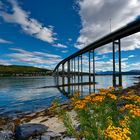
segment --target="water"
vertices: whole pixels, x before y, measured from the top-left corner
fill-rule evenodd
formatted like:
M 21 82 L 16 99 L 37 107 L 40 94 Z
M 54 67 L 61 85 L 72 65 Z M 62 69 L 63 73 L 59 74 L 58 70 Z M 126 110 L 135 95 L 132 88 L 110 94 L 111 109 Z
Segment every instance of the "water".
M 50 106 L 50 105 L 55 98 L 60 97 L 60 102 L 62 102 L 66 100 L 68 100 L 68 98 L 60 92 L 57 88 L 53 87 L 47 88 L 42 88 L 40 87 L 50 86 L 54 86 L 55 84 L 54 78 L 50 76 L 44 76 L 40 77 L 22 77 L 4 78 L 0 78 L 0 114 L 13 115 L 22 114 L 24 113 L 37 111 L 45 108 Z M 97 76 L 95 81 L 99 83 L 96 85 L 96 89 L 103 88 L 105 88 L 112 85 L 112 76 Z M 134 82 L 138 82 L 138 79 L 132 77 L 135 77 L 133 76 L 123 76 L 123 87 L 127 87 L 133 85 Z M 88 94 L 89 88 L 89 86 L 83 86 L 83 94 Z M 88 81 L 88 77 L 84 77 L 84 81 Z M 67 87 L 65 87 L 66 92 L 67 91 Z M 92 87 L 91 85 L 91 91 L 92 89 L 93 85 Z M 60 82 L 61 84 L 61 80 L 60 78 Z M 71 90 L 72 92 L 72 88 L 71 86 Z
M 0 113 L 4 113 L 10 115 L 18 114 L 22 114 L 24 112 L 33 112 L 50 106 L 50 105 L 55 98 L 60 97 L 62 101 L 68 99 L 62 94 L 61 94 L 57 88 L 41 88 L 39 87 L 50 86 L 55 85 L 54 80 L 54 78 L 50 76 L 46 76 L 48 77 L 22 77 L 4 78 L 0 78 Z

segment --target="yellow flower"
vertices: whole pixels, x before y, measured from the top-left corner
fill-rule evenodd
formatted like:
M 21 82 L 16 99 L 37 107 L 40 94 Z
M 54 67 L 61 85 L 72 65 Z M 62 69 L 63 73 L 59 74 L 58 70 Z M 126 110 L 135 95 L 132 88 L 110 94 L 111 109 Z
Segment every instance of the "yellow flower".
M 124 97 L 124 95 L 119 98 L 121 99 L 134 101 L 135 104 L 140 103 L 140 96 L 134 94 L 130 94 L 130 93 L 129 91 L 127 96 L 126 94 Z
M 77 91 L 74 91 L 74 97 L 79 97 L 80 95 L 81 94 Z
M 75 108 L 79 109 L 83 109 L 86 105 L 86 102 L 82 102 L 82 100 L 79 100 L 74 103 L 75 107 Z
M 104 100 L 104 96 L 99 95 L 95 96 L 94 98 L 92 98 L 91 102 L 94 103 L 102 102 Z
M 127 109 L 140 108 L 138 106 L 131 104 L 126 104 L 124 107 L 120 108 L 120 111 L 123 111 Z
M 87 97 L 86 95 L 84 99 L 88 101 L 91 101 L 91 96 L 89 94 Z
M 119 123 L 122 127 L 127 127 L 129 122 L 129 116 L 125 116 L 124 119 L 125 120 L 120 120 Z
M 112 99 L 117 100 L 117 96 L 116 96 L 113 94 L 107 94 L 107 96 L 108 96 Z
M 104 135 L 105 133 L 105 138 L 111 138 L 113 140 L 130 140 L 130 137 L 128 135 L 132 134 L 131 133 L 129 129 L 130 128 L 126 128 L 116 127 L 112 125 L 109 125 L 107 129 L 105 130 Z
M 140 117 L 140 109 L 138 108 L 133 108 L 135 109 L 131 109 L 130 112 L 132 114 L 135 116 Z

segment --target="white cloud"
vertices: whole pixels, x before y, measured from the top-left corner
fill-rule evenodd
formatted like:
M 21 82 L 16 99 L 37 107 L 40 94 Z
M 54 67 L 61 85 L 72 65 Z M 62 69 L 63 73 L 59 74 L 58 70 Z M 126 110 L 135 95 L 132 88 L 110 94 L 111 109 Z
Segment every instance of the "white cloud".
M 69 40 L 71 43 L 72 39 L 73 38 L 68 38 L 68 42 Z
M 9 57 L 11 58 L 9 59 L 11 63 L 17 62 L 26 64 L 27 65 L 37 66 L 42 67 L 48 67 L 46 66 L 53 68 L 57 65 L 57 63 L 61 61 L 62 60 L 61 56 L 53 54 L 46 53 L 42 52 L 36 52 L 38 51 L 32 52 L 31 52 L 18 48 L 11 48 L 11 50 L 15 51 L 12 53 L 7 54 L 8 58 Z
M 140 1 L 138 0 L 130 0 L 132 1 L 125 0 L 121 1 L 115 0 L 77 0 L 79 7 L 79 13 L 81 20 L 82 27 L 80 31 L 80 35 L 77 40 L 77 42 L 75 46 L 76 48 L 80 49 L 84 47 L 98 39 L 107 34 L 110 33 L 110 19 L 111 17 L 112 25 L 112 31 L 113 31 L 134 20 L 140 13 Z M 138 38 L 137 35 L 133 37 L 133 38 L 125 40 L 124 44 L 127 44 L 121 49 L 125 51 L 129 50 L 133 50 L 137 48 L 140 48 L 140 45 L 136 45 L 139 44 L 140 44 L 140 41 L 136 39 Z M 110 49 L 108 48 L 104 48 L 106 49 L 101 49 L 103 54 L 104 53 L 110 52 Z
M 110 61 L 96 61 L 95 63 L 96 69 L 95 67 L 96 72 L 103 71 L 112 71 L 113 69 L 112 59 L 108 60 Z M 136 70 L 134 69 L 140 70 L 140 63 L 139 62 L 133 63 L 129 63 L 125 60 L 126 61 L 122 61 L 122 71 L 123 71 Z M 89 71 L 88 64 L 88 60 L 85 64 L 84 62 L 83 69 L 84 70 L 82 71 L 87 72 Z M 116 63 L 116 71 L 118 71 L 119 65 L 120 64 Z M 91 61 L 91 73 L 93 69 L 92 66 L 93 63 Z
M 130 65 L 131 69 L 133 66 L 134 71 L 136 68 L 136 70 L 140 70 L 140 62 L 136 62 L 138 63 L 134 63 Z
M 47 57 L 52 58 L 61 58 L 61 56 L 53 54 L 46 53 L 42 52 L 34 52 L 34 54 Z
M 21 28 L 23 32 L 43 41 L 50 43 L 52 43 L 57 39 L 53 36 L 55 36 L 55 32 L 54 34 L 52 26 L 45 27 L 44 25 L 35 19 L 31 18 L 29 14 L 29 12 L 27 12 L 21 8 L 18 4 L 16 0 L 9 0 L 9 2 L 12 6 L 12 13 L 9 13 L 5 11 L 0 11 L 0 15 L 4 20 L 5 22 L 18 24 Z
M 64 53 L 67 53 L 69 51 L 67 50 L 64 50 L 60 52 Z
M 122 63 L 123 61 L 127 61 L 129 59 L 127 58 L 121 58 Z
M 136 34 L 129 36 L 121 40 L 121 50 L 124 51 L 131 51 L 136 49 L 140 49 L 140 42 L 139 37 L 140 39 L 140 33 L 136 33 Z M 111 53 L 112 51 L 112 43 L 110 43 L 108 44 L 96 49 L 96 50 L 98 54 L 102 54 Z M 116 47 L 116 52 L 118 49 L 116 45 Z
M 113 61 L 112 59 L 107 59 L 109 58 L 105 55 L 101 55 L 100 57 L 98 56 L 95 57 L 95 68 L 96 72 L 103 71 L 112 71 L 113 69 L 113 64 L 112 60 Z M 125 57 L 121 59 L 122 71 L 127 71 L 131 70 L 136 69 L 140 70 L 140 66 L 139 68 L 140 63 L 137 61 L 134 63 L 130 63 L 128 60 L 132 57 L 125 58 Z M 83 71 L 85 72 L 89 72 L 89 60 L 87 55 L 83 55 Z M 116 71 L 120 70 L 119 69 L 118 59 L 116 59 Z M 93 70 L 93 62 L 91 57 L 91 64 L 90 62 L 91 68 L 91 73 Z M 78 63 L 77 59 L 76 61 L 76 65 Z
M 67 48 L 67 46 L 60 43 L 56 43 L 58 44 L 54 44 L 53 46 L 60 48 Z
M 4 39 L 0 38 L 0 44 L 12 44 L 12 42 Z
M 127 57 L 131 58 L 135 57 L 135 55 L 130 55 Z
M 10 64 L 9 60 L 0 59 L 0 65 L 11 65 L 11 62 Z

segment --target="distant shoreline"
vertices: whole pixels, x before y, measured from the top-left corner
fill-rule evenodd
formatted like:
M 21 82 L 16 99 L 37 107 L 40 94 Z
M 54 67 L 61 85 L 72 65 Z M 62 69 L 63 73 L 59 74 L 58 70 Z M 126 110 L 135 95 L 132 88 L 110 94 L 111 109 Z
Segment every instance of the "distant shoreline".
M 46 73 L 42 74 L 0 74 L 0 77 L 34 77 L 37 76 L 35 77 L 42 76 L 52 76 L 52 74 L 50 73 Z
M 33 77 L 46 76 L 52 76 L 52 72 L 47 72 L 49 73 L 43 73 L 39 74 L 41 73 L 35 74 L 1 74 L 0 72 L 0 78 L 3 77 Z M 95 74 L 95 76 L 111 76 L 114 74 Z M 140 74 L 135 73 L 137 74 L 132 73 L 134 74 L 127 74 L 123 73 L 122 76 L 127 75 L 135 75 L 133 76 L 138 75 L 140 75 Z M 90 75 L 88 74 L 83 74 L 83 76 L 88 76 Z M 93 75 L 94 74 L 90 74 L 92 77 Z M 67 77 L 67 75 L 63 75 L 66 77 Z M 76 75 L 77 76 L 78 76 L 77 72 Z M 60 76 L 61 77 L 62 77 L 61 73 Z M 81 76 L 81 74 L 78 75 Z M 138 77 L 133 77 L 136 78 Z

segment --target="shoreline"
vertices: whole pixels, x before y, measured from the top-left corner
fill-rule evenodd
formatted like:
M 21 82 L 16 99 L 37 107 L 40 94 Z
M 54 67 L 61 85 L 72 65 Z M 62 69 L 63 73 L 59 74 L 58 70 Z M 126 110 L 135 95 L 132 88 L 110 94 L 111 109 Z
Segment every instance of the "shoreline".
M 65 137 L 69 137 L 66 134 L 66 129 L 61 119 L 53 112 L 48 109 L 50 108 L 47 108 L 33 113 L 29 113 L 20 117 L 15 118 L 13 119 L 4 117 L 0 117 L 0 139 L 1 137 L 1 132 L 6 132 L 8 135 L 7 131 L 11 133 L 9 135 L 13 134 L 11 140 L 14 140 L 15 132 L 16 128 L 21 125 L 26 124 L 32 125 L 33 124 L 38 124 L 47 127 L 47 133 L 51 133 L 51 137 L 61 137 L 61 139 L 65 139 Z M 68 101 L 65 102 L 60 105 L 68 110 L 67 111 L 72 118 L 74 124 L 77 124 L 74 119 L 76 115 L 75 111 L 73 109 L 72 111 Z M 140 82 L 135 85 L 132 86 L 125 89 L 123 89 L 124 95 L 129 89 L 133 89 L 136 90 L 136 94 L 140 96 Z M 139 77 L 136 78 L 140 79 Z M 39 140 L 38 138 L 37 140 Z

